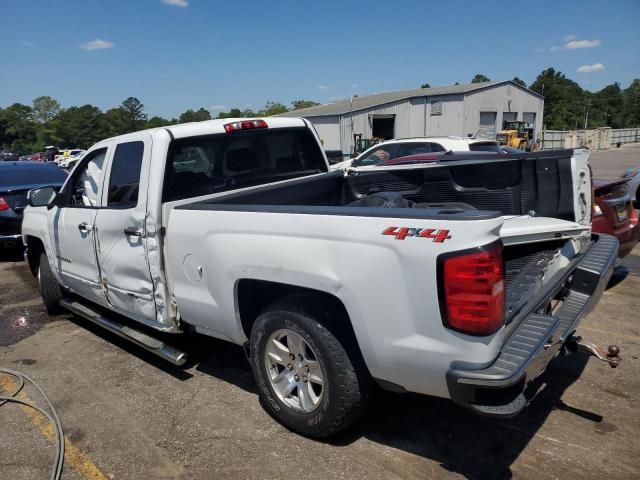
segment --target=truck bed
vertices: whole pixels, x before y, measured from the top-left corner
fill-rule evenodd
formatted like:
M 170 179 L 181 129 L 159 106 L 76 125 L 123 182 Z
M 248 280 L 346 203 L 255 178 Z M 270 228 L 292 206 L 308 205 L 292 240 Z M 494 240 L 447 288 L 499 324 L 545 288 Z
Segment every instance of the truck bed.
M 536 215 L 576 221 L 573 199 L 571 162 L 572 150 L 528 153 L 520 155 L 456 155 L 456 161 L 445 161 L 426 166 L 410 166 L 413 168 L 390 168 L 378 167 L 346 176 L 339 171 L 214 196 L 208 199 L 188 203 L 177 208 L 188 209 L 240 211 L 251 210 L 317 214 L 336 214 L 349 215 L 355 213 L 343 207 L 355 206 L 355 202 L 380 192 L 396 192 L 415 206 L 433 210 L 426 212 L 415 209 L 401 215 L 417 218 L 436 215 L 451 215 L 449 204 L 465 204 L 464 212 L 455 213 L 460 218 L 494 215 L 520 215 L 533 211 Z M 376 215 L 372 208 L 358 211 L 363 216 Z M 477 212 L 471 213 L 473 209 L 486 211 L 481 214 Z M 358 202 L 359 206 L 367 208 L 365 202 Z

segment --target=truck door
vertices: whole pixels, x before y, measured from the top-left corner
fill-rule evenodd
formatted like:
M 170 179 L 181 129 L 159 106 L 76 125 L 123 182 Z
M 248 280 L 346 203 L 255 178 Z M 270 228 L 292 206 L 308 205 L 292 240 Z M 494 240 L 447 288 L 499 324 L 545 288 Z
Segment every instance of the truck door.
M 103 178 L 103 167 L 108 150 L 107 146 L 90 151 L 73 172 L 71 177 L 66 183 L 57 206 L 49 210 L 49 229 L 55 264 L 64 285 L 80 295 L 100 304 L 106 304 L 99 277 L 95 249 L 95 220 L 100 198 Z
M 103 199 L 103 208 L 99 209 L 96 219 L 96 248 L 102 284 L 109 304 L 116 311 L 142 322 L 155 322 L 156 312 L 153 294 L 153 284 L 148 263 L 146 240 L 145 222 L 147 207 L 147 192 L 146 188 L 151 159 L 151 136 L 147 134 L 136 135 L 136 140 L 123 142 L 114 145 L 114 153 L 107 169 Z

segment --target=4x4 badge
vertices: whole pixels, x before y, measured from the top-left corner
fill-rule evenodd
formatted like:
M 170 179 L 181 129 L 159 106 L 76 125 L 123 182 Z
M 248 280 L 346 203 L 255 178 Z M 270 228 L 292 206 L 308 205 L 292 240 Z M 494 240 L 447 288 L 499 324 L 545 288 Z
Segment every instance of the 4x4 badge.
M 439 229 L 421 228 L 399 227 L 388 227 L 381 233 L 384 235 L 389 235 L 394 236 L 396 240 L 403 240 L 407 237 L 416 237 L 432 239 L 436 243 L 443 243 L 445 240 L 453 238 L 449 234 L 450 230 Z

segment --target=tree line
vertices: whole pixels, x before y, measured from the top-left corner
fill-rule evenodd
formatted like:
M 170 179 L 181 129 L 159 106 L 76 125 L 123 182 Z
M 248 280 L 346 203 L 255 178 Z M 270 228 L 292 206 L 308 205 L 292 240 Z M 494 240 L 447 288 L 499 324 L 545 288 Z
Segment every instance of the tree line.
M 615 82 L 596 92 L 592 92 L 585 90 L 562 73 L 551 68 L 542 71 L 531 85 L 527 86 L 526 82 L 516 76 L 512 81 L 545 97 L 543 123 L 547 129 L 563 130 L 582 129 L 586 124 L 588 128 L 606 127 L 617 128 L 631 128 L 640 127 L 640 79 L 634 79 L 628 87 L 623 90 L 619 83 Z M 471 83 L 489 82 L 490 78 L 482 74 L 477 74 L 472 78 Z M 430 84 L 424 83 L 420 88 L 430 88 Z
M 186 110 L 179 117 L 169 119 L 158 116 L 149 117 L 141 101 L 134 97 L 129 97 L 117 107 L 104 111 L 94 105 L 74 106 L 63 109 L 58 101 L 48 96 L 35 98 L 32 105 L 16 103 L 6 108 L 0 108 L 0 147 L 13 149 L 21 153 L 41 151 L 48 145 L 75 148 L 86 148 L 102 139 L 147 128 L 161 127 L 178 123 L 208 120 L 212 118 L 210 111 L 204 108 Z M 587 119 L 589 128 L 608 126 L 614 128 L 640 127 L 640 79 L 635 79 L 624 91 L 617 82 L 607 86 L 597 92 L 587 91 L 559 71 L 549 68 L 541 72 L 530 86 L 516 76 L 513 81 L 545 97 L 543 124 L 548 129 L 569 130 L 583 127 Z M 270 101 L 260 110 L 232 108 L 228 111 L 219 112 L 216 118 L 249 117 L 264 117 L 318 105 L 314 100 L 295 100 L 289 107 L 281 103 Z M 472 78 L 472 83 L 491 81 L 486 75 L 478 74 Z M 430 84 L 424 83 L 421 88 L 429 88 Z
M 42 96 L 33 100 L 33 105 L 16 103 L 4 109 L 0 108 L 0 148 L 11 149 L 21 153 L 30 153 L 44 150 L 47 145 L 74 148 L 87 148 L 102 139 L 143 129 L 159 127 L 180 123 L 208 120 L 213 118 L 208 110 L 204 108 L 186 110 L 177 118 L 168 119 L 158 116 L 151 117 L 145 112 L 143 103 L 135 97 L 129 97 L 117 107 L 104 111 L 94 105 L 74 106 L 63 109 L 58 101 L 48 96 Z M 216 118 L 249 117 L 264 117 L 312 106 L 319 105 L 319 103 L 307 100 L 297 100 L 292 102 L 290 108 L 278 102 L 267 102 L 264 108 L 257 110 L 233 108 L 219 113 Z

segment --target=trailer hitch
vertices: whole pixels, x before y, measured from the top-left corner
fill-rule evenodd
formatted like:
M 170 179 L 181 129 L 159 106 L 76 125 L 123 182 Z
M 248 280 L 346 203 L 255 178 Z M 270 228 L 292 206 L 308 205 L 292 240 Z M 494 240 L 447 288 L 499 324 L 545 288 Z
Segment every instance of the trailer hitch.
M 598 346 L 592 343 L 583 341 L 581 336 L 571 336 L 564 345 L 567 351 L 575 353 L 580 352 L 585 352 L 590 355 L 594 356 L 600 360 L 609 364 L 610 367 L 615 368 L 619 365 L 622 360 L 619 355 L 620 349 L 615 345 L 609 345 L 606 352 L 603 347 Z

